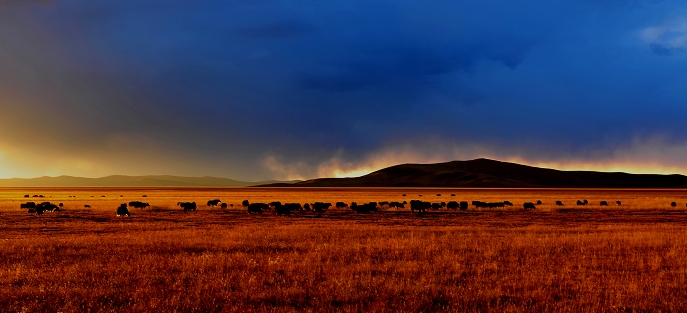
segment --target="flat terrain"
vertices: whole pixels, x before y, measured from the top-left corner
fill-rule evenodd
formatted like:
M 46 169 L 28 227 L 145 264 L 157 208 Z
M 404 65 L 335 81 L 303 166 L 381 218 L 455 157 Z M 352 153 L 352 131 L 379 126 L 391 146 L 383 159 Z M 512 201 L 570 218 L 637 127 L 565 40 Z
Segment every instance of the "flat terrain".
M 147 311 L 209 312 L 284 311 L 413 311 L 537 312 L 546 311 L 587 312 L 687 312 L 687 190 L 570 190 L 538 189 L 278 188 L 127 188 L 23 189 L 0 189 L 0 311 L 22 312 Z M 249 216 L 239 205 L 245 198 L 252 202 L 379 201 L 498 201 L 509 200 L 516 205 L 502 209 L 438 210 L 416 215 L 407 210 L 389 210 L 368 214 L 332 209 L 323 213 L 304 212 L 285 217 L 269 212 Z M 18 208 L 25 201 L 48 201 L 65 204 L 63 211 L 35 217 Z M 151 209 L 131 209 L 131 218 L 114 217 L 117 205 L 134 200 L 150 202 Z M 198 201 L 199 211 L 184 213 L 175 204 L 180 201 Z M 203 205 L 216 197 L 235 206 L 226 210 Z M 534 211 L 522 211 L 522 202 L 543 201 Z M 579 199 L 589 199 L 590 205 L 581 208 L 573 204 Z M 602 200 L 623 205 L 598 206 Z M 23 198 L 24 194 L 45 196 L 41 198 Z M 566 206 L 554 206 L 555 200 L 562 200 Z

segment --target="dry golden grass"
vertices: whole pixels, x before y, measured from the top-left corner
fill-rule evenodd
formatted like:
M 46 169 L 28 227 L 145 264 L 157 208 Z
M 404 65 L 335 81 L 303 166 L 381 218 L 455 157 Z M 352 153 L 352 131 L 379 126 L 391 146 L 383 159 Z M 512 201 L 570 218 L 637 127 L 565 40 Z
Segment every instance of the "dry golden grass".
M 432 190 L 361 189 L 347 190 L 185 189 L 13 190 L 0 190 L 0 312 L 75 312 L 94 311 L 159 312 L 334 311 L 428 312 L 432 311 L 519 312 L 563 311 L 576 312 L 687 312 L 687 226 L 687 212 L 682 191 Z M 534 212 L 513 209 L 458 212 L 440 211 L 417 215 L 403 210 L 364 215 L 334 210 L 321 214 L 298 214 L 288 217 L 248 215 L 244 211 L 212 209 L 201 205 L 198 212 L 184 213 L 173 206 L 178 200 L 203 202 L 216 197 L 238 204 L 244 198 L 254 201 L 397 201 L 406 192 L 411 200 L 411 191 L 430 201 L 456 193 L 458 200 L 512 200 L 515 204 L 540 199 L 546 203 Z M 23 194 L 45 194 L 45 201 L 65 202 L 65 211 L 33 217 L 18 209 Z M 571 205 L 560 209 L 545 204 L 560 199 L 571 204 L 576 198 L 594 200 L 623 200 L 623 206 L 577 208 Z M 154 209 L 132 210 L 132 218 L 115 218 L 116 205 L 133 200 L 149 201 Z M 670 209 L 669 201 L 681 201 L 681 207 Z M 94 207 L 89 210 L 81 208 L 86 201 Z

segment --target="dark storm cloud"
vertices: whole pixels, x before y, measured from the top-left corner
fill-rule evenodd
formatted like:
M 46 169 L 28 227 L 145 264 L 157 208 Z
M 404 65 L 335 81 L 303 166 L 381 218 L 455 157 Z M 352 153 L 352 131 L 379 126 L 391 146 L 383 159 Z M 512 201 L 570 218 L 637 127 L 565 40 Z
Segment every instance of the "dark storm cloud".
M 280 21 L 267 24 L 240 28 L 234 31 L 233 33 L 240 37 L 253 38 L 284 38 L 305 36 L 306 35 L 315 32 L 317 29 L 311 25 L 303 23 L 299 21 Z
M 85 175 L 165 173 L 191 175 L 216 175 L 247 179 L 282 177 L 306 177 L 398 162 L 435 161 L 486 156 L 552 164 L 610 162 L 614 159 L 633 160 L 662 159 L 641 148 L 672 150 L 666 164 L 680 164 L 687 133 L 682 126 L 686 100 L 687 5 L 679 1 L 475 1 L 283 1 L 257 0 L 188 2 L 184 1 L 0 1 L 0 6 L 17 9 L 0 11 L 0 167 L 25 168 L 12 175 L 70 174 Z M 29 155 L 40 166 L 23 164 L 21 155 Z M 31 153 L 36 145 L 51 151 L 46 154 Z

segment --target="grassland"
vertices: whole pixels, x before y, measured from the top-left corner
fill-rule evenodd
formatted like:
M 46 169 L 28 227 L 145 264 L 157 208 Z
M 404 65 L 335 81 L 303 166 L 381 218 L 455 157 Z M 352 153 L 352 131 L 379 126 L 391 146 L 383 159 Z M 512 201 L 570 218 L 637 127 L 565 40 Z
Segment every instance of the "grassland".
M 333 189 L 271 190 L 255 189 L 70 189 L 0 190 L 0 312 L 147 312 L 155 310 L 170 312 L 402 311 L 529 312 L 682 312 L 687 311 L 687 216 L 685 192 L 678 190 L 438 190 L 362 189 Z M 545 204 L 530 212 L 514 208 L 499 210 L 440 211 L 417 215 L 406 211 L 387 211 L 367 215 L 341 210 L 281 217 L 271 214 L 249 215 L 241 210 L 223 210 L 201 206 L 198 212 L 184 213 L 173 206 L 177 201 L 205 201 L 217 197 L 237 205 L 241 200 L 297 202 L 314 201 L 403 201 L 402 193 L 431 201 L 451 199 L 454 192 L 457 200 L 511 200 L 516 204 L 541 199 Z M 45 194 L 45 201 L 64 202 L 65 210 L 36 217 L 17 209 L 25 194 Z M 150 202 L 152 209 L 132 210 L 132 218 L 118 218 L 113 215 L 117 204 L 135 199 Z M 570 205 L 559 208 L 549 204 L 558 199 L 570 204 L 586 197 L 590 202 L 623 200 L 622 206 L 580 208 Z M 678 200 L 681 206 L 672 209 L 668 204 Z

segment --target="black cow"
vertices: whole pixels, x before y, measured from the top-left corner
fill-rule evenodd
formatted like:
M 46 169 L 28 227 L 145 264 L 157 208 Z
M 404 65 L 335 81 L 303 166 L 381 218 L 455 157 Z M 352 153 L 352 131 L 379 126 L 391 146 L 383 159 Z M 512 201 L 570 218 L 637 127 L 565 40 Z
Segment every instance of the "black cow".
M 451 197 L 455 197 L 457 195 L 455 194 L 451 194 Z
M 510 201 L 506 200 L 502 202 L 504 203 L 503 204 L 507 206 L 513 206 L 513 205 Z
M 350 207 L 351 209 L 357 213 L 370 213 L 374 211 L 377 211 L 377 204 L 376 202 L 372 202 L 365 204 L 359 205 L 355 202 L 353 202 Z
M 31 196 L 29 195 L 24 195 L 24 198 L 28 198 Z
M 460 205 L 460 210 L 464 211 L 468 209 L 469 205 L 467 201 L 461 201 L 459 205 Z
M 671 207 L 676 207 L 677 205 L 677 203 L 675 202 L 671 202 Z
M 247 207 L 250 205 L 249 201 L 247 200 L 243 200 L 242 202 L 242 206 Z
M 590 204 L 589 203 L 587 199 L 586 199 L 583 201 L 584 205 Z
M 214 200 L 210 200 L 207 202 L 207 206 L 211 206 L 214 207 L 220 204 L 221 202 L 221 200 L 219 199 L 212 199 Z
M 456 210 L 458 209 L 459 205 L 457 201 L 451 201 L 446 204 L 447 209 Z
M 407 194 L 402 194 L 403 197 L 407 196 L 405 195 Z
M 322 212 L 328 209 L 331 207 L 331 203 L 320 202 L 316 202 L 312 204 L 312 210 L 316 212 Z
M 269 205 L 264 203 L 252 203 L 248 206 L 247 210 L 249 214 L 256 213 L 262 214 L 263 212 L 263 210 L 265 210 L 269 209 Z
M 600 201 L 600 206 L 608 206 L 608 202 L 606 201 Z
M 390 202 L 389 205 L 390 208 L 399 208 L 403 209 L 405 207 L 404 203 L 398 202 Z
M 294 211 L 303 211 L 303 208 L 301 204 L 299 203 L 287 203 L 283 205 L 284 209 L 290 210 L 289 211 L 289 212 Z
M 228 207 L 227 203 L 222 203 L 221 205 L 221 209 L 227 209 Z
M 542 201 L 541 200 L 537 200 L 536 204 L 539 205 L 543 204 L 542 203 Z
M 348 207 L 348 204 L 347 204 L 343 202 L 336 202 L 335 208 L 336 207 L 338 209 L 344 209 Z
M 273 207 L 277 215 L 283 215 L 290 216 L 291 212 L 291 207 L 289 206 L 283 205 L 279 202 L 275 204 L 274 205 L 270 204 L 271 207 Z
M 525 210 L 530 209 L 534 209 L 532 210 L 536 209 L 536 207 L 534 203 L 530 202 L 525 202 L 524 205 L 523 204 Z
M 195 211 L 197 210 L 197 206 L 196 202 L 179 202 L 176 204 L 182 208 L 184 212 Z
M 438 210 L 442 208 L 443 206 L 439 203 L 431 203 L 431 209 L 436 210 Z
M 390 207 L 390 203 L 387 201 L 381 201 L 383 202 L 379 202 L 378 205 L 379 208 L 383 208 L 386 207 L 386 208 Z
M 36 206 L 36 212 L 38 212 L 40 211 L 41 213 L 46 211 L 49 212 L 59 212 L 59 210 L 60 210 L 58 206 L 49 202 L 42 202 Z
M 64 206 L 63 203 L 60 203 L 57 205 L 61 208 Z
M 436 196 L 441 196 L 441 194 L 437 194 Z
M 424 212 L 428 209 L 431 208 L 431 203 L 429 202 L 425 202 L 418 200 L 412 200 L 410 201 L 411 211 L 413 212 L 417 211 L 420 212 Z
M 276 201 L 268 203 L 268 209 L 274 209 L 279 206 L 282 206 L 282 203 L 278 201 Z
M 147 197 L 147 195 L 142 195 L 142 197 Z
M 579 200 L 577 200 L 577 205 L 580 206 L 584 206 L 585 204 L 583 201 Z
M 310 211 L 311 209 L 311 207 L 309 203 L 305 203 L 303 206 L 303 209 L 307 211 Z
M 131 207 L 138 209 L 145 209 L 146 207 L 150 207 L 149 203 L 147 203 L 139 201 L 132 201 L 127 204 Z
M 616 201 L 616 204 L 620 206 L 622 204 L 620 200 Z
M 36 207 L 36 206 L 35 202 L 26 202 L 28 203 L 24 203 L 20 204 L 20 208 L 23 209 L 35 209 Z
M 563 202 L 559 200 L 554 203 L 558 206 L 562 206 L 565 204 L 561 203 Z
M 91 208 L 91 206 L 87 204 L 83 206 L 85 207 L 83 208 Z
M 122 203 L 117 209 L 116 214 L 117 217 L 123 217 L 125 216 L 130 217 L 130 213 L 127 208 L 127 204 L 126 203 Z

